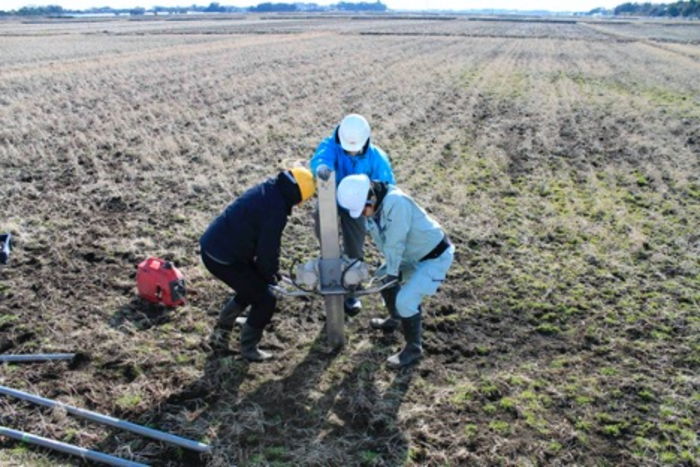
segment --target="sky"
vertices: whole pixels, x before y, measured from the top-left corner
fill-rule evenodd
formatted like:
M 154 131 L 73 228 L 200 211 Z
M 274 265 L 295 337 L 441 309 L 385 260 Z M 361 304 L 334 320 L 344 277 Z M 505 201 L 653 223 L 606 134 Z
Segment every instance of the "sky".
M 494 9 L 521 10 L 578 11 L 589 11 L 597 7 L 614 8 L 628 0 L 570 0 L 566 1 L 558 0 L 380 0 L 391 10 L 427 10 Z M 278 3 L 316 3 L 320 5 L 337 4 L 340 0 L 167 0 L 0 0 L 0 10 L 16 10 L 25 6 L 34 6 L 57 5 L 65 9 L 86 10 L 95 7 L 110 7 L 118 9 L 139 7 L 150 8 L 157 6 L 167 7 L 196 5 L 204 7 L 215 1 L 223 6 L 247 7 L 267 2 Z M 361 1 L 372 2 L 376 0 L 342 0 L 349 2 L 357 2 Z

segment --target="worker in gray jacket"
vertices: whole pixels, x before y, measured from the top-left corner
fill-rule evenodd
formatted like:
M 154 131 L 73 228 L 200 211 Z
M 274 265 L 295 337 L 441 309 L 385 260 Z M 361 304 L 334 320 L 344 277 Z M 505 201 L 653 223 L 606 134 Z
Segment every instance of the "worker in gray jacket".
M 386 319 L 373 319 L 370 323 L 373 328 L 391 333 L 401 325 L 406 342 L 405 349 L 388 358 L 388 365 L 393 368 L 401 368 L 416 362 L 422 355 L 422 316 L 421 302 L 425 296 L 434 295 L 444 280 L 453 260 L 455 248 L 439 224 L 426 213 L 412 198 L 393 185 L 378 181 L 372 181 L 365 175 L 349 175 L 342 180 L 337 191 L 338 204 L 348 210 L 350 217 L 357 218 L 363 215 L 367 222 L 367 229 L 376 245 L 384 257 L 385 262 L 377 272 L 377 276 L 384 277 L 383 284 L 396 283 L 394 287 L 383 290 L 382 294 L 390 316 Z

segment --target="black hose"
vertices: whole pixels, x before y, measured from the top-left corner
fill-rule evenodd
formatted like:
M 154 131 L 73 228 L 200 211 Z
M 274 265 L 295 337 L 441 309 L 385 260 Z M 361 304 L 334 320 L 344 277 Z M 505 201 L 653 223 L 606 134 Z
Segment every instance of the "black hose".
M 345 276 L 348 271 L 356 264 L 361 260 L 358 258 L 352 261 L 343 271 L 341 275 L 341 286 L 346 289 L 348 288 L 345 284 Z

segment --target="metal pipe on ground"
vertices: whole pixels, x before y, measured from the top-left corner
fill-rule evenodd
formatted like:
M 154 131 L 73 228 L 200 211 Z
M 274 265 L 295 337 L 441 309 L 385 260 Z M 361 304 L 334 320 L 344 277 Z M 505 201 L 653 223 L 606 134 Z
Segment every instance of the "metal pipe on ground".
M 81 457 L 81 458 L 119 467 L 144 467 L 146 464 L 137 463 L 95 451 L 54 440 L 0 426 L 0 435 L 65 453 Z
M 0 393 L 48 407 L 60 407 L 67 411 L 67 413 L 100 423 L 133 432 L 137 434 L 155 439 L 191 450 L 198 452 L 206 453 L 211 451 L 211 447 L 205 444 L 183 438 L 160 431 L 148 428 L 118 419 L 64 404 L 63 403 L 2 386 L 0 386 Z
M 58 353 L 56 354 L 32 354 L 4 355 L 0 355 L 0 362 L 26 362 L 41 361 L 64 360 L 72 360 L 76 354 L 66 354 Z

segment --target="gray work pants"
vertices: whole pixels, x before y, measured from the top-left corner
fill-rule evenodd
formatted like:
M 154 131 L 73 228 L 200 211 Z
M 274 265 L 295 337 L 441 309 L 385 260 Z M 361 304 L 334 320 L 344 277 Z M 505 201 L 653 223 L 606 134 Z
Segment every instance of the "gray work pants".
M 338 211 L 340 223 L 342 239 L 342 251 L 348 258 L 364 260 L 364 244 L 366 233 L 366 220 L 361 216 L 356 219 L 352 218 L 346 209 L 338 207 Z M 318 202 L 314 211 L 314 228 L 316 236 L 320 241 L 320 227 Z

